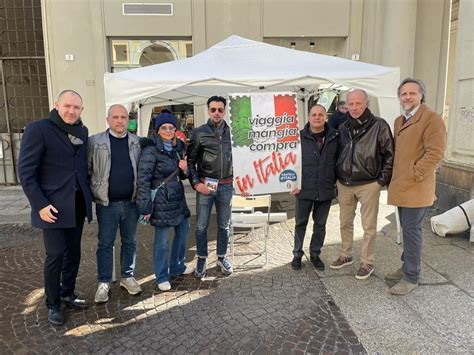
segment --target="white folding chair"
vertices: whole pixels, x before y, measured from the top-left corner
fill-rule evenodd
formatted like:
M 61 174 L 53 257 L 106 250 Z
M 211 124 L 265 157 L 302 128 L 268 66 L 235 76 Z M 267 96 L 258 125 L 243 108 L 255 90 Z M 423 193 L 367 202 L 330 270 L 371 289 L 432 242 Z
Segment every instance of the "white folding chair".
M 265 266 L 268 260 L 267 249 L 267 242 L 269 230 L 271 203 L 271 195 L 267 195 L 243 197 L 234 195 L 232 199 L 232 211 L 231 224 L 230 245 L 233 264 L 235 269 L 254 268 L 259 268 Z M 237 265 L 235 256 L 254 256 L 254 258 L 247 259 Z M 237 244 L 246 244 L 248 250 L 243 252 L 239 252 L 235 250 Z M 259 248 L 257 238 L 263 231 L 263 248 Z M 260 257 L 264 257 L 264 262 L 260 263 L 254 263 Z M 245 237 L 248 241 L 242 241 Z M 261 209 L 256 212 L 256 208 Z M 250 245 L 253 241 L 255 245 Z

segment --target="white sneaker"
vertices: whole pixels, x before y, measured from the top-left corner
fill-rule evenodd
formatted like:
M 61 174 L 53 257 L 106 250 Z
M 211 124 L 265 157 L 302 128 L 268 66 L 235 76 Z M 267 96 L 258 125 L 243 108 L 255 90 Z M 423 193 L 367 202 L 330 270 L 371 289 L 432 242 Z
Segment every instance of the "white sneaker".
M 185 275 L 192 274 L 194 272 L 195 268 L 191 264 L 187 264 L 189 265 L 186 265 L 186 268 L 182 274 Z
M 134 278 L 135 277 L 129 277 L 127 278 L 122 278 L 120 284 L 120 286 L 126 289 L 129 294 L 134 295 L 138 294 L 142 292 L 141 286 L 139 284 Z
M 171 285 L 170 282 L 166 281 L 167 282 L 163 282 L 158 284 L 158 288 L 162 291 L 169 291 L 171 289 Z
M 98 286 L 95 296 L 95 303 L 104 303 L 108 301 L 108 294 L 110 290 L 110 284 L 106 282 L 100 282 L 99 281 Z

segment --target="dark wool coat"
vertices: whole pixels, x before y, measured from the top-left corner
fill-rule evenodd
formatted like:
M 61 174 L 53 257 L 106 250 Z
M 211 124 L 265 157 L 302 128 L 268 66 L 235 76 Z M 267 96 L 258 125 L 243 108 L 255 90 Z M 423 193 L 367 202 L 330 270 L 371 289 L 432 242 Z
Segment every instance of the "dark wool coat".
M 33 226 L 44 229 L 76 228 L 75 195 L 77 182 L 84 196 L 88 221 L 92 220 L 92 197 L 88 180 L 87 157 L 87 138 L 77 151 L 69 140 L 68 135 L 48 119 L 43 119 L 30 123 L 26 128 L 22 140 L 18 168 L 21 184 L 31 206 L 31 217 Z M 42 221 L 38 211 L 50 204 L 53 205 L 58 211 L 56 223 L 49 223 Z M 85 136 L 87 137 L 87 128 L 85 127 Z
M 316 142 L 309 129 L 309 123 L 307 123 L 304 129 L 300 131 L 301 140 L 302 162 L 302 185 L 301 192 L 295 196 L 299 199 L 304 199 L 316 201 L 324 201 L 333 199 L 336 195 L 335 187 L 336 179 L 336 166 L 338 142 L 338 132 L 325 124 L 325 130 L 326 132 L 324 144 L 321 151 L 317 148 Z
M 188 218 L 190 214 L 185 198 L 184 187 L 181 180 L 188 178 L 181 170 L 168 182 L 159 188 L 153 201 L 151 201 L 151 190 L 156 188 L 171 174 L 178 168 L 179 159 L 183 159 L 185 146 L 183 142 L 178 139 L 176 147 L 173 147 L 173 150 L 168 152 L 164 148 L 162 138 L 154 134 L 151 139 L 141 139 L 142 153 L 139 161 L 138 170 L 138 180 L 137 197 L 136 202 L 141 214 L 146 215 L 151 213 L 150 220 L 150 224 L 157 227 L 167 227 L 176 226 L 180 224 L 184 218 Z

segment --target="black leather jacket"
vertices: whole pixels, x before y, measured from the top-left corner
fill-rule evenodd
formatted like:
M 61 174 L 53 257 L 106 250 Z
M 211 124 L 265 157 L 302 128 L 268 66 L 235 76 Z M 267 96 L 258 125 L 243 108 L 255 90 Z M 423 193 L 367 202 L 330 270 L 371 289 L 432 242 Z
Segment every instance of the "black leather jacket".
M 205 124 L 200 126 L 191 131 L 187 154 L 189 174 L 189 178 L 190 182 L 193 186 L 200 182 L 200 178 L 209 177 L 219 179 L 231 178 L 233 176 L 232 161 L 232 153 L 230 133 L 230 128 L 224 120 L 223 134 L 221 136 L 218 130 L 210 120 Z
M 338 180 L 345 185 L 361 185 L 370 183 L 376 181 L 382 186 L 388 185 L 391 180 L 394 150 L 394 143 L 392 134 L 388 123 L 382 119 L 370 114 L 370 118 L 358 129 L 358 133 L 353 136 L 350 121 L 351 117 L 339 127 L 339 144 L 337 166 L 336 172 Z

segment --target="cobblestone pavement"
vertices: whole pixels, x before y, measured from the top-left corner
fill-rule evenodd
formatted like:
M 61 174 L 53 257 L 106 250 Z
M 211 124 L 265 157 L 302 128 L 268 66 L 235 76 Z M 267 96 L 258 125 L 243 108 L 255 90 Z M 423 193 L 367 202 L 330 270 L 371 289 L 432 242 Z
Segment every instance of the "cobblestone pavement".
M 284 222 L 271 226 L 269 244 L 269 263 L 264 268 L 236 272 L 230 277 L 223 277 L 215 266 L 215 260 L 210 259 L 208 276 L 200 282 L 191 275 L 172 280 L 172 291 L 164 293 L 156 289 L 151 264 L 152 231 L 150 227 L 139 226 L 136 277 L 142 285 L 143 294 L 131 297 L 115 283 L 108 304 L 94 305 L 83 311 L 67 310 L 65 326 L 55 327 L 48 325 L 44 303 L 42 272 L 44 253 L 41 232 L 26 225 L 0 225 L 0 353 L 130 353 L 134 352 L 179 353 L 336 353 L 365 353 L 364 348 L 308 261 L 300 272 L 293 271 L 288 263 L 291 259 L 292 234 Z M 77 292 L 93 303 L 96 284 L 96 268 L 95 257 L 97 224 L 86 225 L 83 237 L 81 267 L 77 283 Z M 194 255 L 192 232 L 188 256 Z M 216 249 L 213 241 L 210 250 Z M 240 248 L 251 248 L 244 245 Z

